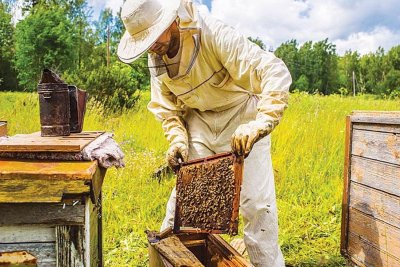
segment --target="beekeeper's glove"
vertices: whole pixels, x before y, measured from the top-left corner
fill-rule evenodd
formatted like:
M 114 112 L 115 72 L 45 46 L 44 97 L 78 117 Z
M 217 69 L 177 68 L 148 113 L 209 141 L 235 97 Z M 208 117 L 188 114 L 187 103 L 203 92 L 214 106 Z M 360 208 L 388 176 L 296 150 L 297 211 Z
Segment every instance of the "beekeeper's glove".
M 187 132 L 184 121 L 181 117 L 177 116 L 173 116 L 162 121 L 162 125 L 164 132 L 165 137 L 170 144 L 170 146 L 166 154 L 166 159 L 169 167 L 176 173 L 179 168 L 179 160 L 183 162 L 187 161 L 188 157 L 188 137 Z
M 251 121 L 248 123 L 239 125 L 233 134 L 231 138 L 231 146 L 232 150 L 236 155 L 241 156 L 243 155 L 246 156 L 249 154 L 255 143 L 272 132 L 273 128 L 272 123 L 266 122 Z
M 184 162 L 188 160 L 188 147 L 186 144 L 182 143 L 178 143 L 172 144 L 167 151 L 166 157 L 168 165 L 175 173 L 179 170 L 179 166 L 181 162 Z

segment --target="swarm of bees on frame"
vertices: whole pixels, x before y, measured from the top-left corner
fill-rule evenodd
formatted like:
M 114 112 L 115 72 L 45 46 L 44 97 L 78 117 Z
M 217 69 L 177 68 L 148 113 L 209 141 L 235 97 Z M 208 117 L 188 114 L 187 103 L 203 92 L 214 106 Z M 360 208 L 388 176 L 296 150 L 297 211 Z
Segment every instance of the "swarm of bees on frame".
M 181 227 L 190 227 L 199 228 L 205 230 L 228 230 L 227 234 L 232 234 L 231 230 L 232 220 L 233 204 L 235 196 L 235 182 L 234 163 L 232 157 L 208 162 L 201 164 L 188 165 L 181 168 L 177 175 L 177 202 L 179 206 L 179 215 L 181 222 Z

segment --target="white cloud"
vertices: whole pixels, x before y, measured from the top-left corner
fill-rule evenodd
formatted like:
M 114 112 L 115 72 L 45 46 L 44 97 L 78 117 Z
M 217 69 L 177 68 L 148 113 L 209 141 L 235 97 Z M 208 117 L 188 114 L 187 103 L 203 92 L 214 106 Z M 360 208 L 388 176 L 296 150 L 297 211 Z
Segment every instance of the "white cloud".
M 338 54 L 343 55 L 346 51 L 350 49 L 354 52 L 357 51 L 360 55 L 376 52 L 379 46 L 384 47 L 385 53 L 389 51 L 391 47 L 400 45 L 400 36 L 399 32 L 395 32 L 385 27 L 376 27 L 373 31 L 369 32 L 359 32 L 352 34 L 345 40 L 341 39 L 334 40 L 333 42 L 337 47 Z
M 246 36 L 261 39 L 267 47 L 271 46 L 275 49 L 283 43 L 295 38 L 300 45 L 309 41 L 318 42 L 326 39 L 336 45 L 338 54 L 342 55 L 347 50 L 357 51 L 361 54 L 374 53 L 380 45 L 387 51 L 392 47 L 400 44 L 400 0 L 327 0 L 323 1 L 317 0 L 211 0 L 211 11 L 207 8 L 205 0 L 192 0 L 198 4 L 199 11 L 203 14 L 209 14 L 229 24 L 239 30 Z M 115 16 L 123 4 L 123 0 L 89 0 L 89 5 L 93 6 L 96 11 L 109 7 L 113 9 Z M 98 18 L 98 14 L 93 17 Z
M 400 0 L 354 0 L 350 1 L 328 0 L 323 1 L 317 0 L 246 0 L 213 0 L 210 14 L 238 29 L 246 36 L 258 37 L 268 46 L 277 47 L 284 42 L 294 39 L 301 44 L 308 41 L 317 42 L 328 38 L 330 42 L 337 45 L 338 54 L 343 54 L 345 50 L 357 51 L 362 54 L 376 51 L 379 46 L 384 47 L 387 52 L 391 47 L 399 44 L 400 16 L 398 12 L 400 8 Z

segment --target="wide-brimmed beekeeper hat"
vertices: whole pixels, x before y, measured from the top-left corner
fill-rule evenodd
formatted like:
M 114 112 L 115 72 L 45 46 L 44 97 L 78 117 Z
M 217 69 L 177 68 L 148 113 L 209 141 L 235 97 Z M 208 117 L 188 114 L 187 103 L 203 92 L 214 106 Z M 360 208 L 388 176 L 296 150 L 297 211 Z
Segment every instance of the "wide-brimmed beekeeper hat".
M 176 18 L 178 9 L 180 5 L 181 0 L 127 0 L 124 4 L 121 11 L 121 18 L 125 26 L 126 30 L 121 39 L 119 44 L 117 53 L 121 61 L 125 63 L 130 63 L 136 60 L 150 48 L 167 28 L 171 25 Z

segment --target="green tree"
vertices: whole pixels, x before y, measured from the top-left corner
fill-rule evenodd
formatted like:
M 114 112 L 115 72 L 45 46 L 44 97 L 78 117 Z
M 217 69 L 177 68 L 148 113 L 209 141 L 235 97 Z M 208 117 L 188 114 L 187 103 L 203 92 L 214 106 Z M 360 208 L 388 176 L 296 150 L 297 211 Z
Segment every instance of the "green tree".
M 75 35 L 75 29 L 72 27 L 71 22 L 67 17 L 64 9 L 57 6 L 51 6 L 38 4 L 33 7 L 26 18 L 17 23 L 16 30 L 16 67 L 20 84 L 26 91 L 34 91 L 40 78 L 42 68 L 48 68 L 53 70 L 58 73 L 62 73 L 67 70 L 71 71 L 76 68 L 77 55 L 76 51 L 77 47 Z
M 297 90 L 301 92 L 307 92 L 309 87 L 309 84 L 308 79 L 305 75 L 301 75 L 296 81 L 294 84 L 295 90 Z
M 312 71 L 313 79 L 313 87 L 319 91 L 325 94 L 329 94 L 338 92 L 338 79 L 337 62 L 336 47 L 333 43 L 328 43 L 328 39 L 315 43 L 313 47 L 313 51 L 312 55 L 313 65 Z
M 362 77 L 358 77 L 361 75 L 359 64 L 360 56 L 357 52 L 352 52 L 351 50 L 347 50 L 349 51 L 346 51 L 344 56 L 340 58 L 338 62 L 339 74 L 339 83 L 341 87 L 346 89 L 347 92 L 352 92 L 353 90 L 353 71 L 355 75 L 355 76 L 360 78 Z
M 385 60 L 389 69 L 390 70 L 394 69 L 395 70 L 400 70 L 400 45 L 391 48 L 385 57 Z
M 296 40 L 292 39 L 291 41 L 287 41 L 287 42 L 279 46 L 274 53 L 275 53 L 275 55 L 283 60 L 288 68 L 292 76 L 293 81 L 297 81 L 300 77 L 302 74 L 299 68 L 298 69 L 299 64 L 298 59 L 298 44 Z M 297 88 L 297 85 L 293 83 L 291 86 L 291 90 Z M 307 91 L 308 89 L 303 88 L 302 92 L 303 91 Z M 308 78 L 307 80 L 307 87 L 308 85 Z
M 390 97 L 388 98 L 393 98 L 400 99 L 400 70 L 393 69 L 389 71 L 389 72 L 386 76 L 385 80 L 384 81 L 380 86 L 380 92 L 386 96 Z
M 125 108 L 133 108 L 140 96 L 140 91 L 145 89 L 144 86 L 148 85 L 148 82 L 143 84 L 143 73 L 137 73 L 135 69 L 126 64 L 116 61 L 109 68 L 104 64 L 100 64 L 95 68 L 90 70 L 85 69 L 82 71 L 71 74 L 66 73 L 62 76 L 63 80 L 70 84 L 73 84 L 88 92 L 90 97 L 104 107 L 108 112 L 118 112 Z
M 384 52 L 383 48 L 379 47 L 375 53 L 372 53 L 362 56 L 360 60 L 360 70 L 362 77 L 365 77 L 365 86 L 367 92 L 379 95 L 385 94 L 381 92 L 382 86 L 378 86 L 383 82 L 385 75 L 385 65 L 383 60 Z
M 15 90 L 17 86 L 17 75 L 14 70 L 13 59 L 14 53 L 13 55 L 14 45 L 13 39 L 14 33 L 14 27 L 12 23 L 12 16 L 9 12 L 9 5 L 0 1 L 0 91 L 8 91 Z

